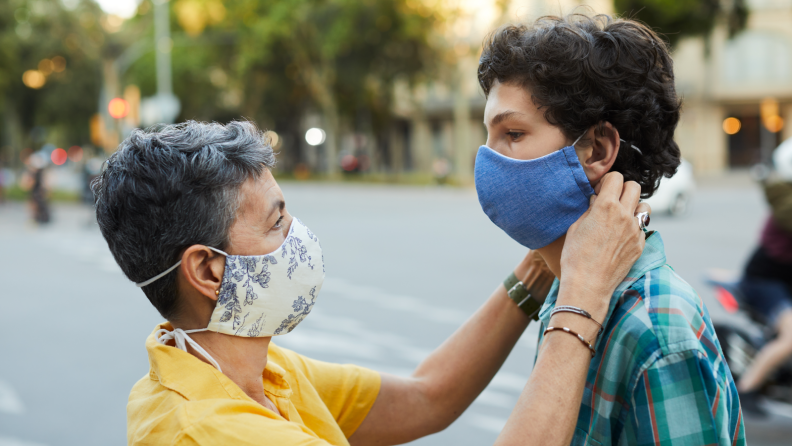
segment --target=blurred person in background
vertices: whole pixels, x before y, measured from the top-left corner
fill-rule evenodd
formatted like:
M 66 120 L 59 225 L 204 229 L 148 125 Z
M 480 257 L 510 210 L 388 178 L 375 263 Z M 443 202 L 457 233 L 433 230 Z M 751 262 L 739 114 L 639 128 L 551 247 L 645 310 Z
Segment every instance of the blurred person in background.
M 5 168 L 4 163 L 0 159 L 0 204 L 4 204 L 6 200 L 5 185 L 7 181 Z
M 667 265 L 663 241 L 657 231 L 646 232 L 646 247 L 622 283 L 615 289 L 606 314 L 596 315 L 585 307 L 573 307 L 556 299 L 567 275 L 560 270 L 569 242 L 568 228 L 588 207 L 588 201 L 603 178 L 618 171 L 644 198 L 652 195 L 662 177 L 672 177 L 680 163 L 680 150 L 673 138 L 682 105 L 675 91 L 673 65 L 667 44 L 640 22 L 601 15 L 574 14 L 564 17 L 542 17 L 532 24 L 499 28 L 485 43 L 477 72 L 487 100 L 483 116 L 488 133 L 487 144 L 479 149 L 475 166 L 475 180 L 480 205 L 492 221 L 520 244 L 539 252 L 558 279 L 540 311 L 539 356 L 548 349 L 547 338 L 558 332 L 580 337 L 591 347 L 592 358 L 572 444 L 616 445 L 744 445 L 745 437 L 737 389 L 724 357 L 707 310 L 698 293 Z M 597 231 L 610 232 L 616 228 L 602 227 Z
M 271 338 L 289 333 L 311 312 L 324 280 L 324 255 L 316 235 L 288 212 L 285 199 L 270 170 L 276 161 L 267 137 L 248 122 L 233 122 L 226 125 L 190 122 L 149 131 L 135 130 L 110 157 L 94 185 L 97 221 L 112 253 L 125 275 L 137 285 L 167 321 L 155 327 L 145 343 L 151 369 L 132 389 L 127 407 L 129 444 L 256 445 L 400 444 L 440 431 L 457 419 L 490 382 L 542 304 L 529 294 L 534 287 L 548 289 L 547 265 L 531 251 L 475 314 L 406 378 L 355 366 L 324 363 L 277 346 Z M 604 177 L 588 211 L 570 228 L 559 267 L 564 273 L 557 295 L 558 303 L 586 307 L 598 318 L 605 315 L 614 290 L 640 254 L 646 241 L 633 213 L 649 209 L 639 202 L 639 188 L 613 173 Z M 548 335 L 529 380 L 497 445 L 544 445 L 570 442 L 592 354 L 577 337 Z
M 49 193 L 49 178 L 46 171 L 47 160 L 41 153 L 34 153 L 26 159 L 26 169 L 20 181 L 20 186 L 29 193 L 29 207 L 33 221 L 39 224 L 45 224 L 50 222 Z
M 773 158 L 775 169 L 775 175 L 763 180 L 763 187 L 766 199 L 770 206 L 771 214 L 767 219 L 761 235 L 760 243 L 747 263 L 740 286 L 747 304 L 763 316 L 769 325 L 777 331 L 777 336 L 762 348 L 756 355 L 753 362 L 740 378 L 738 385 L 744 409 L 749 413 L 760 416 L 766 415 L 766 411 L 761 407 L 759 391 L 769 376 L 786 360 L 792 357 L 792 138 L 783 143 L 775 150 Z

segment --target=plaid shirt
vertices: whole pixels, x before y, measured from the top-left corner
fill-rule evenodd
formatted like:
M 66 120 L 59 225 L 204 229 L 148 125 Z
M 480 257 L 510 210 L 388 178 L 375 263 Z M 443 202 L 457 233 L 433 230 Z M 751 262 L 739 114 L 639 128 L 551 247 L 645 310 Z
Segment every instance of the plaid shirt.
M 736 388 L 717 339 L 708 312 L 697 293 L 667 265 L 662 239 L 655 231 L 647 239 L 644 252 L 614 293 L 603 325 L 604 331 L 595 345 L 597 352 L 591 363 L 572 445 L 745 445 L 743 422 Z M 540 313 L 541 326 L 547 327 L 558 295 L 557 279 Z

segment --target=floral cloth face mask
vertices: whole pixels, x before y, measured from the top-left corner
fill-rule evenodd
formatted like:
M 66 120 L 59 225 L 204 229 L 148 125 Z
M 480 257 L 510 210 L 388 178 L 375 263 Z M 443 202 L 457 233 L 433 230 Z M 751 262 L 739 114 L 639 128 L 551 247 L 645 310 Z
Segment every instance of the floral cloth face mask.
M 218 249 L 209 247 L 213 251 L 226 256 L 225 270 L 218 295 L 218 300 L 207 327 L 203 329 L 189 330 L 176 329 L 170 332 L 161 328 L 156 335 L 160 343 L 165 344 L 173 338 L 177 347 L 186 351 L 185 340 L 220 370 L 219 365 L 194 341 L 186 334 L 203 331 L 211 331 L 235 336 L 252 337 L 269 337 L 289 333 L 309 314 L 321 289 L 325 275 L 323 256 L 318 238 L 298 219 L 294 218 L 287 237 L 278 249 L 266 255 L 248 256 L 230 255 Z M 154 282 L 180 265 L 181 261 L 159 275 L 135 285 L 142 287 Z

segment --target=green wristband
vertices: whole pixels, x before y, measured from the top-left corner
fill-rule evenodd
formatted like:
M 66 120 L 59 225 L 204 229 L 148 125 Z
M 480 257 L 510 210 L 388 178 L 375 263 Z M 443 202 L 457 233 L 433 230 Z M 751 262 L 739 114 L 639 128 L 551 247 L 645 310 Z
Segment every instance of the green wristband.
M 509 297 L 532 319 L 538 321 L 539 319 L 538 314 L 541 307 L 541 304 L 534 299 L 529 291 L 513 272 L 504 280 L 503 283 Z

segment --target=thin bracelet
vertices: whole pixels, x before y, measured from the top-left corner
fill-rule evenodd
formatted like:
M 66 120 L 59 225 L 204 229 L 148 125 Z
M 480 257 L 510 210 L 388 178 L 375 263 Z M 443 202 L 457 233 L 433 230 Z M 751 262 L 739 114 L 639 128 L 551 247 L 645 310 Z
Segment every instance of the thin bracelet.
M 596 351 L 592 344 L 587 341 L 584 337 L 572 330 L 566 327 L 549 327 L 544 331 L 543 336 L 546 336 L 547 333 L 555 331 L 564 332 L 575 336 L 590 350 L 592 358 L 596 355 Z
M 573 306 L 557 306 L 551 313 L 551 317 L 557 313 L 567 312 L 579 315 L 587 318 L 596 324 L 599 328 L 597 335 L 598 338 L 602 334 L 603 330 L 602 324 L 595 320 L 591 315 L 591 314 L 581 308 Z

